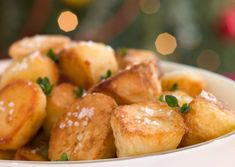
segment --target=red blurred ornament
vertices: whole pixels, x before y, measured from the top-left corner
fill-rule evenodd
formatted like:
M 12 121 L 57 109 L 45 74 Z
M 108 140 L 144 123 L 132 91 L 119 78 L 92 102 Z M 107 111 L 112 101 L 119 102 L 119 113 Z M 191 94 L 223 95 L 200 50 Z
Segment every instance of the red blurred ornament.
M 235 39 L 235 7 L 231 8 L 230 8 L 226 10 L 221 14 L 219 22 L 219 33 L 220 37 L 225 38 L 231 39 Z

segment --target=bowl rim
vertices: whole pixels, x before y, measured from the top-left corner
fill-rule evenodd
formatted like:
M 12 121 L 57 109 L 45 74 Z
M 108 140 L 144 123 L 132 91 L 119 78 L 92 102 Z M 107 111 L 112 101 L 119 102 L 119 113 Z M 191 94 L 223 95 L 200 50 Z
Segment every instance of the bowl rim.
M 105 159 L 91 160 L 71 161 L 32 161 L 12 160 L 0 160 L 0 165 L 4 163 L 11 164 L 15 164 L 15 163 L 19 164 L 44 165 L 51 165 L 62 164 L 60 165 L 83 164 L 102 163 L 107 162 L 126 161 L 150 157 L 176 153 L 189 150 L 195 148 L 201 147 L 202 146 L 206 146 L 214 142 L 224 140 L 231 136 L 235 135 L 235 130 L 216 138 L 200 143 L 189 146 L 184 147 L 171 150 L 154 153 L 150 153 L 148 154 L 131 156 L 127 157 L 115 158 Z M 197 70 L 195 71 L 206 73 L 222 79 L 235 85 L 235 81 L 219 74 L 203 69 L 202 69 L 188 65 L 177 63 L 162 60 L 160 61 L 160 65 L 161 67 L 163 63 L 165 65 L 163 66 L 168 66 L 175 67 L 179 66 L 182 68 L 180 69 L 185 68 L 191 70 Z M 2 59 L 4 60 L 0 60 L 0 64 L 4 63 L 8 63 L 12 60 L 8 59 Z

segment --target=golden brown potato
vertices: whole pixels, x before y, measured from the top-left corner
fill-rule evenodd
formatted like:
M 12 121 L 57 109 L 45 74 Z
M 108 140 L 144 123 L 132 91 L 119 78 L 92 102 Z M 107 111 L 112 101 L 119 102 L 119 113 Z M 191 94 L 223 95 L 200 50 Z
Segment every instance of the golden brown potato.
M 51 129 L 61 115 L 66 112 L 73 102 L 75 102 L 76 98 L 75 92 L 74 92 L 76 87 L 74 85 L 67 83 L 63 83 L 53 88 L 52 93 L 48 96 L 47 101 L 47 105 L 46 109 L 47 115 L 43 125 L 43 128 L 46 134 L 49 136 L 50 134 Z
M 70 161 L 71 160 L 90 160 L 95 159 L 110 158 L 115 156 L 115 151 L 114 140 L 111 127 L 110 122 L 111 115 L 114 109 L 117 105 L 113 99 L 105 95 L 97 93 L 88 94 L 75 102 L 71 107 L 68 112 L 63 115 L 55 125 L 53 129 L 49 145 L 49 160 L 59 160 L 61 155 L 66 153 Z
M 157 55 L 153 52 L 148 50 L 136 49 L 125 49 L 124 52 L 122 48 L 121 50 L 118 50 L 116 54 L 117 55 L 117 59 L 119 64 L 119 67 L 122 69 L 124 69 L 131 66 L 144 63 L 148 63 L 150 62 L 156 64 L 156 66 L 158 66 L 158 62 Z M 158 71 L 159 73 L 159 70 Z
M 35 52 L 36 51 L 38 51 L 44 55 L 51 49 L 57 54 L 64 48 L 66 44 L 70 43 L 70 39 L 68 37 L 60 35 L 38 35 L 31 37 L 27 37 L 15 42 L 10 46 L 9 51 L 9 55 L 14 59 L 21 59 Z
M 24 147 L 20 147 L 22 148 L 17 149 L 15 156 L 15 158 L 13 159 L 17 160 L 32 161 L 45 161 L 47 160 L 41 153 L 39 148 Z
M 181 143 L 182 146 L 188 146 L 194 144 L 195 144 L 209 140 L 218 137 L 234 130 L 235 130 L 235 115 L 234 111 L 232 111 L 224 107 L 224 104 L 216 99 L 213 95 L 208 93 L 204 91 L 192 101 L 190 105 L 191 109 L 184 117 L 186 125 L 188 128 L 188 130 L 183 139 Z
M 44 119 L 46 115 L 45 109 L 46 105 L 46 98 L 40 87 L 36 84 L 28 81 L 18 80 L 4 87 L 0 91 L 0 150 L 14 150 L 19 148 L 27 143 L 38 130 L 41 126 Z
M 0 150 L 0 160 L 13 160 L 15 155 L 15 151 L 4 151 Z
M 117 150 L 117 157 L 124 157 L 144 154 L 176 149 L 182 138 L 185 132 L 185 127 L 183 119 L 181 115 L 170 107 L 163 103 L 148 103 L 142 103 L 130 105 L 120 106 L 116 108 L 114 113 L 111 118 L 111 124 L 113 131 L 115 139 L 115 143 Z
M 90 42 L 80 42 L 71 44 L 70 47 L 68 47 L 61 53 L 59 63 L 62 73 L 66 76 L 73 82 L 77 85 L 82 87 L 87 88 L 100 81 L 101 80 L 101 76 L 104 76 L 107 72 L 109 69 L 114 75 L 118 69 L 117 61 L 116 61 L 113 49 L 112 48 L 101 43 L 97 43 L 89 41 Z
M 186 103 L 187 104 L 188 104 L 194 99 L 186 93 L 182 91 L 178 90 L 174 91 L 170 91 L 164 92 L 160 95 L 164 97 L 163 98 L 166 96 L 164 95 L 171 95 L 177 98 L 178 102 L 179 105 L 181 106 Z M 162 99 L 164 100 L 166 99 Z M 160 99 L 160 96 L 159 97 Z
M 31 56 L 26 57 L 19 61 L 13 61 L 6 70 L 3 74 L 1 79 L 0 82 L 0 87 L 2 87 L 13 81 L 17 80 L 18 79 L 22 79 L 29 80 L 35 82 L 40 77 L 48 77 L 48 78 L 52 84 L 56 85 L 58 81 L 59 73 L 56 64 L 49 58 L 45 56 L 43 56 L 38 52 L 36 52 L 30 55 Z
M 172 85 L 177 85 L 178 89 L 183 91 L 190 95 L 190 96 L 194 97 L 199 94 L 205 88 L 205 84 L 203 79 L 201 76 L 194 72 L 190 71 L 185 71 L 185 70 L 183 71 L 175 71 L 169 72 L 164 74 L 161 79 L 162 83 L 162 87 L 163 91 L 168 91 L 174 86 Z
M 129 104 L 141 102 L 146 101 L 156 101 L 157 97 L 161 92 L 161 85 L 157 75 L 156 68 L 155 64 L 150 63 L 148 64 L 142 64 L 136 65 L 132 67 L 131 68 L 120 72 L 114 76 L 102 82 L 89 90 L 90 91 L 97 92 L 101 92 L 110 96 L 114 98 L 118 104 Z
M 17 150 L 15 156 L 15 160 L 19 160 L 34 161 L 44 161 L 48 160 L 48 147 L 49 137 L 45 135 L 45 134 L 40 131 L 39 132 L 30 142 L 31 143 L 27 143 L 27 145 L 22 147 L 18 149 Z

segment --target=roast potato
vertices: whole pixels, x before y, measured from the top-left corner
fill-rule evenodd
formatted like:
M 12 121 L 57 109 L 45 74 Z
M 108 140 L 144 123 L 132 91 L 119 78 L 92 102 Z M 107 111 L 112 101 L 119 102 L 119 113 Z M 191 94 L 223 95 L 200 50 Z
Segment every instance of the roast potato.
M 181 143 L 181 146 L 188 146 L 194 144 L 200 143 L 208 140 L 216 138 L 232 131 L 235 130 L 235 115 L 234 111 L 232 111 L 226 108 L 223 103 L 218 100 L 211 94 L 207 92 L 203 91 L 200 95 L 195 98 L 190 104 L 191 110 L 187 113 L 186 113 L 184 117 L 186 126 L 187 126 L 188 130 L 183 139 Z
M 52 93 L 48 96 L 47 101 L 47 105 L 46 109 L 47 115 L 43 125 L 43 128 L 46 134 L 49 136 L 52 127 L 56 122 L 60 116 L 68 110 L 68 109 L 76 99 L 75 91 L 76 87 L 74 85 L 67 83 L 63 83 L 53 88 Z
M 15 151 L 4 151 L 0 150 L 0 160 L 13 160 L 15 155 Z
M 111 127 L 110 122 L 111 115 L 114 109 L 117 105 L 113 99 L 105 95 L 97 93 L 88 94 L 75 102 L 71 107 L 68 112 L 63 115 L 53 127 L 49 145 L 49 160 L 59 160 L 61 155 L 66 154 L 69 160 L 90 160 L 95 159 L 110 158 L 115 156 L 115 151 L 114 140 Z
M 158 99 L 160 99 L 162 95 L 163 101 L 165 101 L 165 96 L 167 95 L 171 95 L 177 98 L 178 102 L 179 105 L 181 106 L 185 104 L 189 104 L 193 99 L 194 98 L 190 96 L 186 93 L 182 91 L 178 90 L 174 91 L 167 91 L 162 93 L 161 96 L 160 95 Z
M 41 153 L 39 148 L 24 147 L 20 147 L 22 148 L 17 149 L 15 156 L 15 158 L 13 159 L 17 160 L 32 161 L 45 161 L 47 160 Z
M 185 127 L 183 119 L 181 115 L 176 111 L 172 108 L 163 103 L 151 103 L 147 102 L 145 103 L 141 103 L 129 105 L 120 106 L 115 109 L 114 113 L 111 118 L 111 124 L 113 132 L 115 139 L 115 143 L 117 150 L 117 157 L 124 157 L 144 154 L 176 149 L 182 138 L 185 132 Z
M 158 76 L 157 71 L 156 73 L 157 68 L 155 64 L 149 63 L 145 63 L 143 64 L 135 65 L 129 69 L 120 72 L 114 76 L 104 81 L 90 89 L 89 91 L 97 92 L 101 92 L 110 96 L 114 98 L 118 104 L 129 104 L 141 102 L 146 101 L 156 101 L 157 97 L 161 92 L 161 84 L 158 78 Z
M 13 61 L 5 71 L 2 76 L 1 80 L 0 81 L 0 87 L 2 87 L 13 81 L 17 80 L 18 79 L 24 79 L 29 80 L 35 82 L 40 77 L 48 77 L 48 78 L 53 85 L 57 84 L 59 75 L 58 69 L 55 63 L 49 58 L 45 56 L 43 56 L 38 52 L 34 52 L 34 53 L 27 57 L 26 57 L 19 61 Z
M 161 79 L 163 92 L 164 91 L 168 91 L 171 90 L 174 85 L 177 85 L 178 89 L 183 91 L 190 95 L 190 96 L 194 97 L 199 94 L 204 88 L 205 90 L 205 84 L 203 78 L 198 74 L 192 71 L 180 70 L 179 71 L 175 71 L 169 72 L 164 74 Z
M 109 69 L 113 75 L 118 70 L 118 66 L 113 49 L 112 48 L 101 43 L 90 42 L 92 41 L 86 42 L 82 41 L 82 42 L 73 43 L 62 52 L 60 56 L 59 65 L 61 70 L 64 75 L 68 77 L 71 81 L 77 85 L 82 87 L 87 88 L 100 81 L 102 76 L 106 74 Z
M 45 110 L 46 106 L 46 97 L 38 85 L 28 81 L 18 80 L 11 83 L 4 87 L 0 91 L 0 150 L 14 150 L 19 148 L 26 144 L 35 134 L 41 126 L 46 114 Z
M 16 160 L 36 161 L 44 161 L 48 160 L 48 144 L 49 140 L 48 136 L 46 136 L 42 131 L 38 131 L 40 132 L 32 139 L 32 141 L 26 145 L 18 149 L 17 149 L 14 160 L 15 159 Z
M 9 54 L 13 59 L 17 59 L 18 60 L 23 58 L 35 52 L 35 51 L 39 51 L 41 54 L 45 55 L 51 49 L 57 54 L 64 48 L 66 44 L 70 43 L 70 39 L 68 37 L 60 35 L 35 35 L 37 36 L 30 37 L 26 37 L 20 40 L 15 42 L 10 46 L 9 50 Z
M 119 68 L 124 69 L 128 67 L 130 67 L 134 65 L 145 63 L 149 63 L 150 62 L 156 64 L 156 66 L 158 66 L 158 62 L 157 55 L 153 52 L 148 50 L 138 49 L 134 49 L 124 48 L 124 50 L 122 49 L 117 50 L 116 54 L 119 66 Z M 159 70 L 158 71 L 159 73 Z

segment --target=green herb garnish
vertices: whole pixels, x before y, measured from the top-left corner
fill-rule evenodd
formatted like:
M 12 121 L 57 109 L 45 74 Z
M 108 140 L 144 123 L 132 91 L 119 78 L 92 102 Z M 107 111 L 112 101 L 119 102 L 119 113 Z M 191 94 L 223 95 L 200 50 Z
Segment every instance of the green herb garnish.
M 168 105 L 168 106 L 173 107 L 179 107 L 179 106 L 177 98 L 171 95 L 166 95 L 165 98 L 165 100 Z
M 45 95 L 49 95 L 51 92 L 53 88 L 53 87 L 52 83 L 51 85 L 49 79 L 47 77 L 41 78 L 42 77 L 38 78 L 37 82 L 45 94 Z
M 176 83 L 174 83 L 170 89 L 170 91 L 173 91 L 178 90 L 178 84 Z
M 159 98 L 160 103 L 161 102 L 165 102 L 164 97 L 164 95 L 161 95 Z
M 105 80 L 112 76 L 112 71 L 110 70 L 108 70 L 104 76 L 100 76 L 102 77 L 99 79 L 104 80 Z
M 180 107 L 178 101 L 176 97 L 171 95 L 165 95 L 165 98 L 164 95 L 162 95 L 159 97 L 159 101 L 164 102 L 166 102 L 168 106 L 173 107 L 178 107 L 180 112 L 183 114 L 187 113 L 191 108 L 190 108 L 189 104 L 185 103 Z
M 47 56 L 52 59 L 55 63 L 58 63 L 59 59 L 59 58 L 54 52 L 52 49 L 49 49 L 48 53 L 47 51 Z
M 74 92 L 77 98 L 79 98 L 83 96 L 85 92 L 85 90 L 81 87 L 76 87 L 74 90 Z
M 184 103 L 180 109 L 180 112 L 184 114 L 188 112 L 190 110 L 190 106 L 186 103 Z
M 120 48 L 118 50 L 121 55 L 125 56 L 127 54 L 128 50 L 128 48 L 124 47 Z
M 57 161 L 69 161 L 69 159 L 66 153 L 64 153 L 59 157 L 61 158 Z

